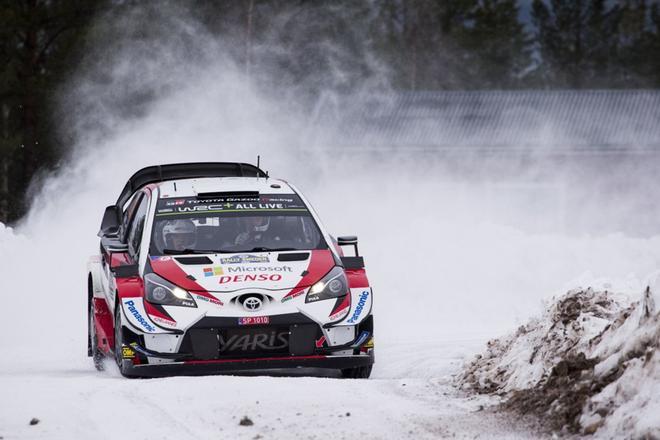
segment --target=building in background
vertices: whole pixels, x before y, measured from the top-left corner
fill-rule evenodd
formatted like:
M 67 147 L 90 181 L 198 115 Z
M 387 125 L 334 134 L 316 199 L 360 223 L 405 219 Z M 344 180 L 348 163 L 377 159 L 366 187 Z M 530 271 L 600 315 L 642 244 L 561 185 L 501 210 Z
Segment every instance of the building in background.
M 431 163 L 452 181 L 459 175 L 465 180 L 483 185 L 485 192 L 495 192 L 511 194 L 511 203 L 521 209 L 543 211 L 529 228 L 537 230 L 560 229 L 581 232 L 623 232 L 641 235 L 660 234 L 660 90 L 527 90 L 523 91 L 444 91 L 395 93 L 366 98 L 325 96 L 316 108 L 303 143 L 303 149 L 330 154 L 345 162 L 355 155 L 373 154 L 375 167 L 381 157 L 395 155 L 402 161 L 416 161 L 421 174 L 429 172 Z M 598 205 L 590 194 L 608 194 L 611 202 L 608 206 Z M 487 206 L 490 199 L 486 194 L 484 210 L 499 208 Z M 593 212 L 602 212 L 602 216 L 594 216 Z

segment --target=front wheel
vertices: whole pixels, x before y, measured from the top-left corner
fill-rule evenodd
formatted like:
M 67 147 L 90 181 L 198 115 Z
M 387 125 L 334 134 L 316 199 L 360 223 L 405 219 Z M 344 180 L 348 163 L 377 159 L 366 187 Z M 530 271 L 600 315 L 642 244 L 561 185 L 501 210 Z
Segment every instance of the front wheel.
M 121 374 L 126 377 L 129 377 L 125 364 L 125 360 L 123 358 L 123 335 L 121 317 L 121 307 L 118 303 L 115 308 L 114 333 L 114 356 L 118 367 Z
M 94 304 L 93 300 L 90 301 L 89 322 L 89 354 L 93 361 L 96 370 L 100 371 L 104 371 L 104 366 L 103 362 L 104 358 L 104 354 L 98 349 L 98 338 L 96 332 L 95 317 L 94 308 Z
M 372 365 L 367 366 L 357 367 L 345 369 L 342 369 L 341 372 L 343 378 L 360 379 L 369 379 L 372 369 Z

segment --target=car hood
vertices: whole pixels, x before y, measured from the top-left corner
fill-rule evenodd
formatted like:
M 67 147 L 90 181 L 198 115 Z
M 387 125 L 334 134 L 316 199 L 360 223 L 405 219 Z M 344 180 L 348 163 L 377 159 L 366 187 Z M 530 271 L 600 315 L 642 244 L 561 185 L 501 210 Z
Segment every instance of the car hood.
M 180 287 L 190 291 L 229 292 L 244 289 L 261 289 L 278 290 L 308 287 L 321 279 L 335 264 L 332 254 L 329 250 L 315 250 L 311 251 L 266 252 L 231 254 L 221 254 L 149 257 L 150 263 L 153 272 Z

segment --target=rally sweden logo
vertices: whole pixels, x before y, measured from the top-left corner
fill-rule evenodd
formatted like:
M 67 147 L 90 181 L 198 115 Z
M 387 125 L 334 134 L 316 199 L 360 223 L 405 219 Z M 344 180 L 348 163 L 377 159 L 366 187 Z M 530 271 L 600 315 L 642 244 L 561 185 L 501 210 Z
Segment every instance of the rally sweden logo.
M 225 258 L 221 258 L 220 261 L 221 264 L 231 264 L 252 263 L 268 263 L 269 261 L 268 256 L 250 255 L 237 255 L 231 257 Z

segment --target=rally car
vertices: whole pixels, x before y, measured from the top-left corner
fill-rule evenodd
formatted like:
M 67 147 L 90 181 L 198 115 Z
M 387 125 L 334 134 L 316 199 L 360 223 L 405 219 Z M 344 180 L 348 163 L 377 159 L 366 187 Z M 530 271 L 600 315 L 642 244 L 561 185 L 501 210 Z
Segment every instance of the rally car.
M 90 258 L 88 265 L 88 353 L 97 369 L 103 369 L 106 356 L 115 359 L 122 376 L 156 376 L 307 367 L 337 369 L 346 378 L 369 378 L 374 361 L 372 304 L 373 294 L 354 236 L 333 238 L 323 227 L 317 215 L 301 193 L 288 182 L 271 178 L 257 166 L 240 163 L 187 163 L 146 167 L 132 175 L 115 204 L 106 208 L 99 233 L 100 253 Z M 353 249 L 349 257 L 341 250 L 347 246 Z

